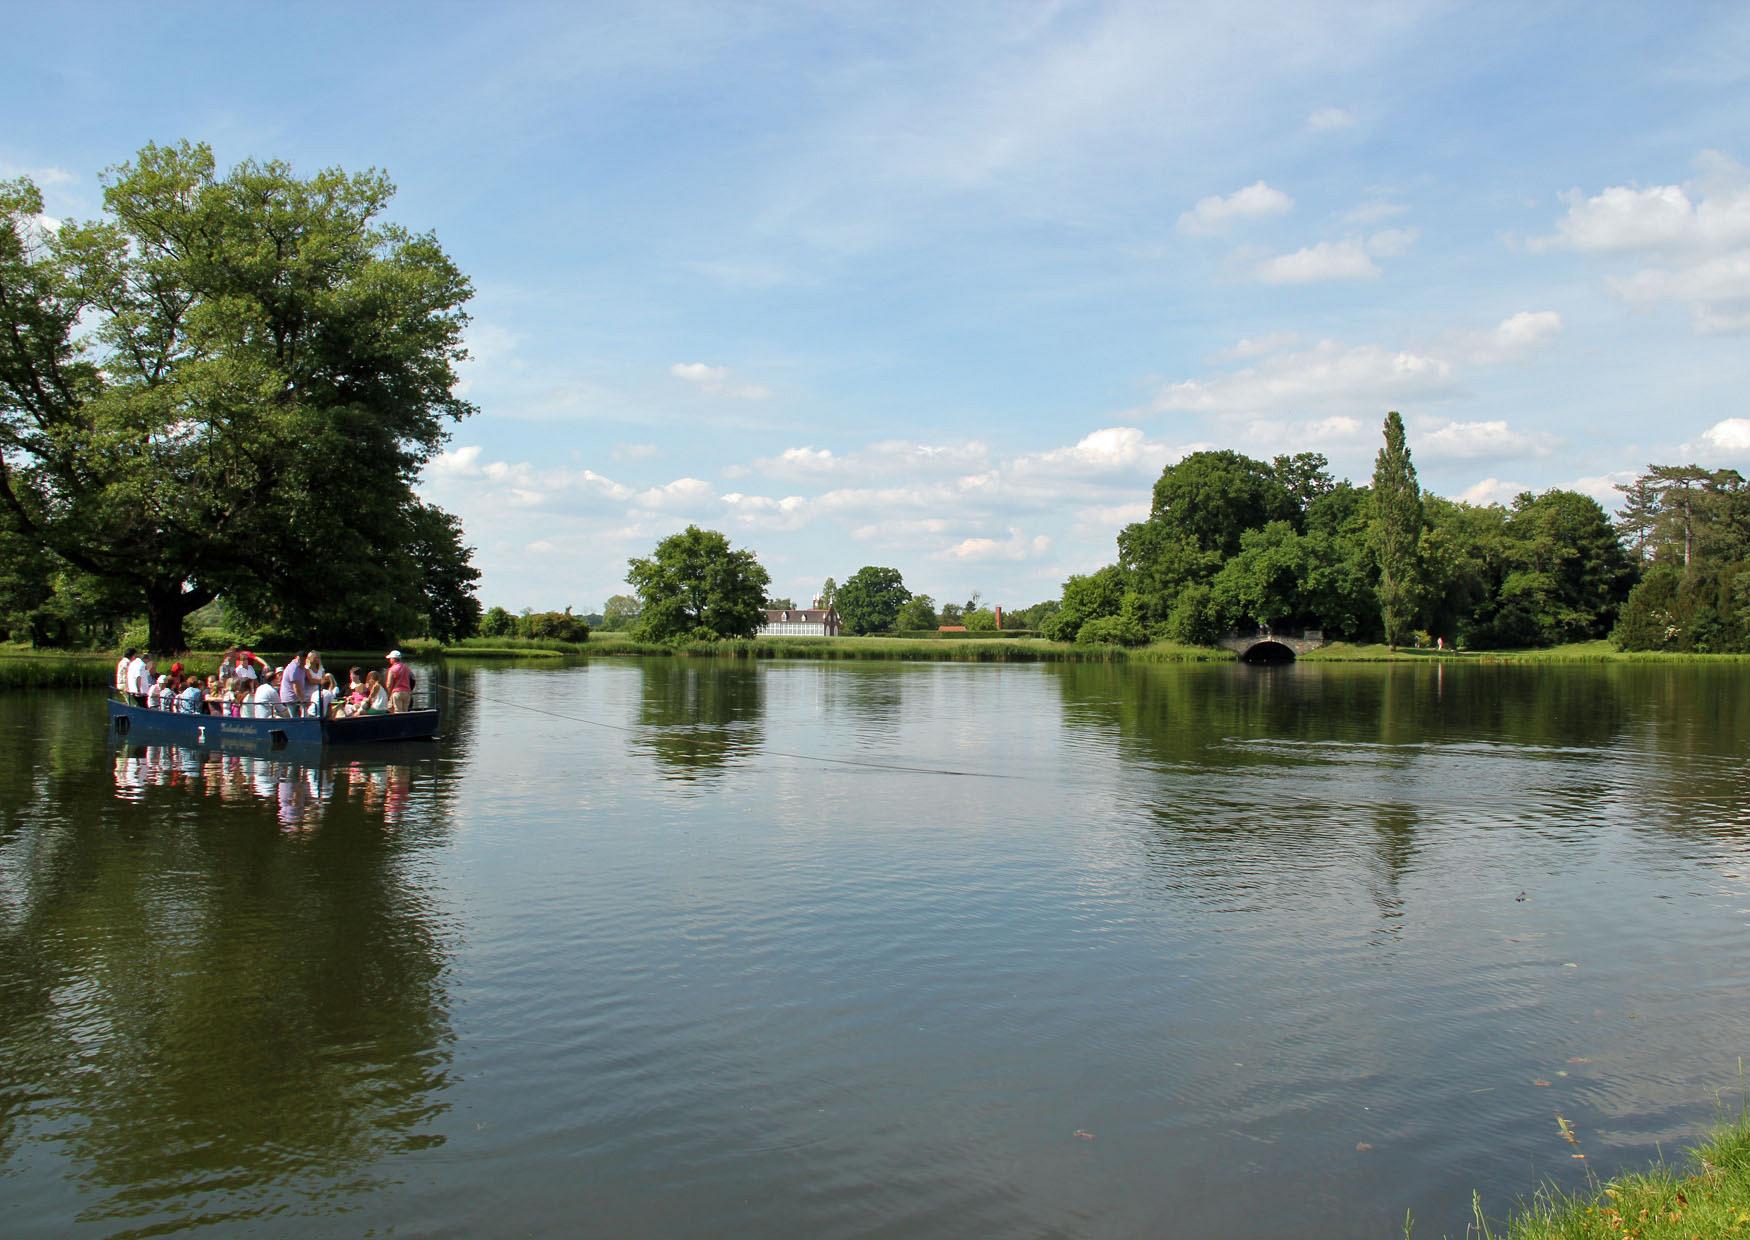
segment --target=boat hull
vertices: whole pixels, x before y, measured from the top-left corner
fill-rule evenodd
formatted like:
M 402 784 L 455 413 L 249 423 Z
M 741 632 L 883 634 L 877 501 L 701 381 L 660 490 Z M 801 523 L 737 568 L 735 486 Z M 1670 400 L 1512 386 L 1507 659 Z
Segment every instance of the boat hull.
M 441 713 L 434 709 L 343 719 L 230 717 L 155 710 L 113 700 L 108 700 L 108 732 L 112 737 L 207 748 L 219 748 L 261 752 L 291 748 L 304 749 L 430 739 L 437 735 Z

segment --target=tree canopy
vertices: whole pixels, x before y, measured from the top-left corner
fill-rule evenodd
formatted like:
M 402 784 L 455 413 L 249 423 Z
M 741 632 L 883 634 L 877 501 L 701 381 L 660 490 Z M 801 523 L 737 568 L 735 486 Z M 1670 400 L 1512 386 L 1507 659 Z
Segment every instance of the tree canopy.
M 856 636 L 889 631 L 894 628 L 902 607 L 911 596 L 898 569 L 866 565 L 836 588 L 835 603 L 845 631 Z
M 753 637 L 763 622 L 763 603 L 770 576 L 750 550 L 732 548 L 724 534 L 692 525 L 660 542 L 650 557 L 630 559 L 627 578 L 642 603 L 635 633 L 649 641 L 706 640 Z
M 413 481 L 470 405 L 454 392 L 471 285 L 431 237 L 382 220 L 394 189 L 383 174 L 324 170 L 306 179 L 281 162 L 244 162 L 220 177 L 208 146 L 147 147 L 105 176 L 104 219 L 43 227 L 41 193 L 26 179 L 0 184 L 0 515 L 7 531 L 58 571 L 93 577 L 147 615 L 154 649 L 179 649 L 184 617 L 218 596 L 245 618 L 326 643 L 391 637 L 426 615 L 443 636 L 469 632 L 478 614 L 470 556 L 454 519 L 418 502 Z

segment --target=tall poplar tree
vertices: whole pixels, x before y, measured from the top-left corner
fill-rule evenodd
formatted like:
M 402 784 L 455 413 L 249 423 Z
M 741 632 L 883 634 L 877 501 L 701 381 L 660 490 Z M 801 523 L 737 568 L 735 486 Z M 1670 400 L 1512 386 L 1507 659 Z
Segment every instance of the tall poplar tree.
M 1386 640 L 1392 647 L 1403 643 L 1412 633 L 1424 592 L 1420 544 L 1426 521 L 1422 497 L 1400 414 L 1391 410 L 1383 423 L 1385 443 L 1376 458 L 1371 495 L 1373 506 L 1370 539 L 1380 571 L 1378 591 Z

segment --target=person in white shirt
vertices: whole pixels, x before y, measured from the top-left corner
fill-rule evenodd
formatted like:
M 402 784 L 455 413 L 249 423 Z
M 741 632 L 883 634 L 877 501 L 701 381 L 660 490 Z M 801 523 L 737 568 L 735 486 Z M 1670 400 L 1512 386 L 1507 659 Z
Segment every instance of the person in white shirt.
M 245 713 L 255 718 L 269 718 L 280 717 L 284 715 L 278 690 L 272 682 L 264 681 L 254 690 L 250 705 L 245 707 Z
M 129 663 L 127 675 L 127 690 L 137 706 L 146 706 L 148 693 L 152 685 L 152 668 L 149 658 L 136 653 Z
M 128 668 L 131 662 L 137 653 L 135 648 L 129 647 L 118 661 L 115 672 L 114 685 L 115 690 L 121 694 L 127 694 L 129 690 Z
M 147 705 L 153 709 L 167 709 L 165 698 L 170 696 L 168 675 L 159 675 L 147 691 Z

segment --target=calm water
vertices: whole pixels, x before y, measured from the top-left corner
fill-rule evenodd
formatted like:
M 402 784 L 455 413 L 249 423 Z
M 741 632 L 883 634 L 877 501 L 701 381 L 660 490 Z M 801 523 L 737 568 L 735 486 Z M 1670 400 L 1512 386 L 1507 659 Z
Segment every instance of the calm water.
M 1690 1139 L 1739 1094 L 1746 1035 L 1750 676 L 1737 668 L 1099 667 L 854 664 L 725 665 L 673 660 L 547 670 L 431 668 L 452 706 L 445 742 L 312 768 L 158 748 L 108 749 L 95 699 L 56 694 L 0 696 L 0 1232 L 152 1235 L 202 1226 L 264 1234 L 990 1236 L 1391 1236 L 1412 1208 L 1419 1237 L 1461 1232 L 1473 1186 L 1499 1209 L 1546 1178 L 1572 1187 Z

